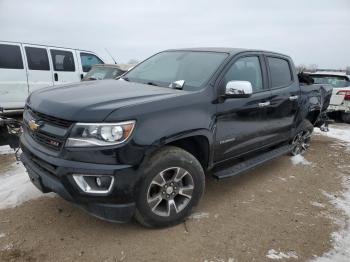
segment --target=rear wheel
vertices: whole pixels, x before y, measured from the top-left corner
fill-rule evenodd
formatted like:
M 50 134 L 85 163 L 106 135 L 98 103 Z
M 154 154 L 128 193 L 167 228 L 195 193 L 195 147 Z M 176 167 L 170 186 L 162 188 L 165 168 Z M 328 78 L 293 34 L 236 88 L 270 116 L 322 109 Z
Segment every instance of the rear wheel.
M 313 131 L 313 126 L 309 120 L 304 120 L 304 121 L 301 125 L 299 131 L 293 139 L 291 145 L 292 143 L 292 149 L 291 153 L 293 156 L 305 153 L 305 151 L 309 148 L 311 139 L 311 135 Z
M 205 184 L 204 177 L 204 173 L 202 167 L 196 158 L 186 151 L 176 147 L 165 147 L 159 151 L 152 157 L 147 162 L 144 167 L 140 167 L 143 177 L 137 198 L 135 219 L 140 223 L 148 227 L 163 227 L 177 224 L 183 221 L 190 213 L 193 207 L 197 205 L 203 193 Z
M 350 124 L 350 113 L 342 113 L 341 116 L 343 122 Z

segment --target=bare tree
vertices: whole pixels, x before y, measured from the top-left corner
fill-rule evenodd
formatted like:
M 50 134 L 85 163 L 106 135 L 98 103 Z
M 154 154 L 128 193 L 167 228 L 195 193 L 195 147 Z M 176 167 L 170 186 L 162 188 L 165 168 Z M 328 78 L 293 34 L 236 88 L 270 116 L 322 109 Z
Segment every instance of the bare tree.
M 312 64 L 308 66 L 308 69 L 312 72 L 316 72 L 318 68 L 318 65 L 316 64 Z
M 304 73 L 302 72 L 306 71 L 307 68 L 306 67 L 304 64 L 299 64 L 301 65 L 296 66 L 296 70 L 298 74 L 300 73 Z
M 350 75 L 350 66 L 347 66 L 346 69 L 346 74 L 349 75 Z

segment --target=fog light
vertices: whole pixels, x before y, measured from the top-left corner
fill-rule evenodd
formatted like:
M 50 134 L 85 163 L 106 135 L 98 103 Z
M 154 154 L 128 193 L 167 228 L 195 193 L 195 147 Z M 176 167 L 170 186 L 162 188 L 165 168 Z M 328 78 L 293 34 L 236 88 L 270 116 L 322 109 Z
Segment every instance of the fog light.
M 106 175 L 101 176 L 91 175 L 77 174 L 73 174 L 73 178 L 76 183 L 81 190 L 86 193 L 97 194 L 104 194 L 108 193 L 112 190 L 114 183 L 114 176 Z
M 111 183 L 112 178 L 109 176 L 98 176 L 100 177 L 96 177 L 96 183 L 98 187 L 108 189 Z
M 100 177 L 97 177 L 96 179 L 96 183 L 100 188 L 102 186 L 102 182 Z

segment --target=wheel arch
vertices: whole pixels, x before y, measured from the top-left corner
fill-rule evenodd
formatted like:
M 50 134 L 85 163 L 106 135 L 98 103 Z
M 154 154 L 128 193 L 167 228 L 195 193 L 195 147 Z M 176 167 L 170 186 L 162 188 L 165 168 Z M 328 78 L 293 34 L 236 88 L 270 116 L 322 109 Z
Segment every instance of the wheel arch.
M 210 146 L 209 141 L 207 137 L 203 135 L 194 135 L 196 136 L 192 136 L 186 137 L 172 141 L 166 144 L 167 145 L 175 146 L 180 148 L 190 153 L 191 154 L 199 161 L 203 168 L 203 171 L 207 169 L 209 165 L 210 151 Z
M 203 168 L 203 170 L 207 170 L 211 165 L 211 158 L 213 135 L 209 130 L 202 129 L 191 132 L 186 133 L 178 134 L 160 139 L 153 143 L 151 147 L 146 151 L 145 156 L 143 162 L 148 161 L 148 159 L 160 149 L 166 146 L 173 146 L 178 147 L 186 151 L 194 156 L 200 163 Z

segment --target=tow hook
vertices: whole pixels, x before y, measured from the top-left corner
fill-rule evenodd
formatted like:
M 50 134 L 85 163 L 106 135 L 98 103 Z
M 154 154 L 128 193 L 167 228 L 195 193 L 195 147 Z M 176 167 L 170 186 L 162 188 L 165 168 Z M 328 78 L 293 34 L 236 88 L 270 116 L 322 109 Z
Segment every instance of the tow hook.
M 329 131 L 328 122 L 325 122 L 321 127 L 320 125 L 320 130 L 323 132 L 328 132 Z
M 17 162 L 18 161 L 20 157 L 20 152 L 19 139 L 22 132 L 22 123 L 16 119 L 12 118 L 8 118 L 4 116 L 1 116 L 2 111 L 3 111 L 1 107 L 0 110 L 0 145 L 9 145 L 15 152 Z

